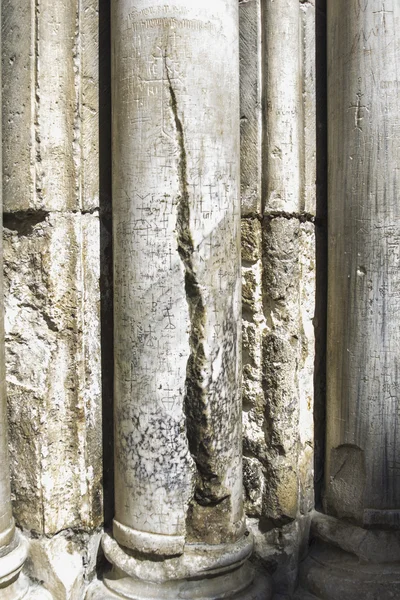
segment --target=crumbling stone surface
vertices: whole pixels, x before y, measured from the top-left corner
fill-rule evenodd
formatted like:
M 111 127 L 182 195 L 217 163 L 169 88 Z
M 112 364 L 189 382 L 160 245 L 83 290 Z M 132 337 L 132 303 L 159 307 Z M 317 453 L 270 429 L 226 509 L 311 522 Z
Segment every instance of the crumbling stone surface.
M 259 568 L 272 574 L 274 583 L 274 600 L 292 600 L 293 591 L 296 587 L 298 580 L 298 565 L 307 555 L 310 524 L 310 518 L 308 514 L 278 528 L 266 520 L 249 519 L 248 523 L 250 530 L 254 535 L 255 545 L 254 559 Z
M 245 489 L 254 491 L 255 459 L 263 465 L 265 484 L 263 495 L 263 515 L 275 521 L 294 519 L 299 511 L 305 514 L 312 508 L 312 410 L 313 356 L 314 248 L 314 227 L 312 223 L 302 222 L 296 218 L 277 217 L 266 219 L 263 225 L 263 267 L 258 260 L 249 267 L 243 266 L 245 284 L 243 288 L 244 320 L 243 346 L 244 350 L 244 452 L 246 457 L 254 460 L 247 463 L 246 473 L 251 474 L 252 484 L 245 480 Z M 249 236 L 243 235 L 245 246 L 249 244 Z M 249 228 L 247 223 L 244 227 L 245 235 Z M 262 267 L 262 283 L 259 277 Z
M 296 586 L 299 553 L 308 537 L 308 528 L 299 524 L 308 521 L 308 514 L 313 506 L 313 418 L 312 412 L 314 343 L 312 319 L 314 314 L 314 223 L 303 218 L 283 216 L 263 218 L 265 220 L 242 218 L 243 304 L 243 389 L 244 469 L 245 508 L 248 516 L 260 521 L 252 521 L 256 540 L 256 554 L 274 575 L 276 582 L 287 580 L 286 594 Z
M 84 598 L 88 580 L 94 577 L 96 564 L 95 560 L 97 555 L 101 536 L 101 531 L 90 534 L 72 530 L 68 530 L 51 537 L 30 538 L 29 553 L 26 568 L 27 573 L 42 583 L 44 587 L 51 595 L 53 600 L 80 600 Z
M 314 216 L 316 211 L 315 174 L 316 139 L 315 118 L 315 2 L 266 3 L 265 11 L 259 12 L 259 2 L 249 0 L 240 2 L 241 51 L 242 181 L 243 385 L 243 470 L 246 512 L 256 539 L 255 557 L 273 574 L 278 599 L 291 597 L 297 581 L 298 561 L 308 538 L 310 511 L 314 505 L 313 479 L 313 401 L 315 250 Z M 261 148 L 262 198 L 258 204 L 249 192 L 257 186 L 257 148 Z M 262 121 L 258 121 L 259 104 L 255 101 L 262 82 L 265 87 L 265 110 Z M 251 44 L 247 42 L 247 34 L 252 30 Z M 252 178 L 252 189 L 248 184 L 249 173 Z
M 45 219 L 32 226 L 29 232 L 27 219 L 21 222 L 13 217 L 5 218 L 4 243 L 5 283 L 5 320 L 7 379 L 9 403 L 11 462 L 15 515 L 19 524 L 29 530 L 49 534 L 74 526 L 85 529 L 98 526 L 102 518 L 100 484 L 101 432 L 99 371 L 100 367 L 99 328 L 99 278 L 98 247 L 99 241 L 98 220 L 95 215 L 66 214 L 48 214 Z
M 102 523 L 101 401 L 99 178 L 98 89 L 98 0 L 39 0 L 6 0 L 2 5 L 3 43 L 3 167 L 6 364 L 9 413 L 11 472 L 14 514 L 18 525 L 35 536 L 29 562 L 29 575 L 36 581 L 40 581 L 60 599 L 82 600 L 82 545 L 79 536 L 68 538 L 68 550 L 81 574 L 69 582 L 55 584 L 64 561 L 63 540 L 50 537 L 58 532 L 72 528 L 90 532 Z M 66 572 L 70 561 L 65 558 Z

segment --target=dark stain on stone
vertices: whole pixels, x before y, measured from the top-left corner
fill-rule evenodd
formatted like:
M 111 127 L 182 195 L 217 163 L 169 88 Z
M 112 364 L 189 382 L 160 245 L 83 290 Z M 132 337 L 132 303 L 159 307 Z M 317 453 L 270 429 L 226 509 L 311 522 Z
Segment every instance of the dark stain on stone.
M 35 226 L 46 221 L 50 212 L 42 210 L 37 210 L 35 211 L 30 210 L 26 211 L 19 211 L 7 213 L 3 213 L 3 227 L 12 231 L 16 231 L 18 236 L 28 236 L 32 233 Z

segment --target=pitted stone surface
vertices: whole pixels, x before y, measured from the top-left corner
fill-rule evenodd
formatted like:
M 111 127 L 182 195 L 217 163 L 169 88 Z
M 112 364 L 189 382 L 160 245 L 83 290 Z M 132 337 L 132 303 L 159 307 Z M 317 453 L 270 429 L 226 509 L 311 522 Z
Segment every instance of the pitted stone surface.
M 3 21 L 3 135 L 6 327 L 7 378 L 9 402 L 11 465 L 15 516 L 19 524 L 28 530 L 49 534 L 71 527 L 86 529 L 98 526 L 102 520 L 101 461 L 101 420 L 99 252 L 98 99 L 98 0 L 64 1 L 7 0 L 2 3 Z

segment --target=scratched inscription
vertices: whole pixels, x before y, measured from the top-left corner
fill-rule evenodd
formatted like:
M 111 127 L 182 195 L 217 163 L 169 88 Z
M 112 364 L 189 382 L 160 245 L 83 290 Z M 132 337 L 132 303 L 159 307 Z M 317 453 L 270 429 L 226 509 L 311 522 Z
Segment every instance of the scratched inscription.
M 240 307 L 240 269 L 237 98 L 235 64 L 232 55 L 234 31 L 215 36 L 222 24 L 212 14 L 194 19 L 184 6 L 171 17 L 171 5 L 132 11 L 125 20 L 123 35 L 116 48 L 118 67 L 115 74 L 114 157 L 113 170 L 116 412 L 117 486 L 126 491 L 117 501 L 117 519 L 132 527 L 155 533 L 184 534 L 187 508 L 195 492 L 221 497 L 232 496 L 233 522 L 241 516 L 240 469 L 240 385 L 239 381 Z M 212 487 L 200 474 L 207 471 L 212 474 Z M 214 48 L 218 53 L 218 61 L 212 58 Z

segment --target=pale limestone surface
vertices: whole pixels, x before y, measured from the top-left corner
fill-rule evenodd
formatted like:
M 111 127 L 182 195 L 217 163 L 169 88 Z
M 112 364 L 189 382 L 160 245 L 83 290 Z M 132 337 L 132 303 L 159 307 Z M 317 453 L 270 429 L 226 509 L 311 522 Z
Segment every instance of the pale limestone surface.
M 99 522 L 101 504 L 98 487 L 101 474 L 93 461 L 99 454 L 100 441 L 97 437 L 100 425 L 98 398 L 100 394 L 98 376 L 99 362 L 98 329 L 98 305 L 87 292 L 98 293 L 99 266 L 98 261 L 98 223 L 91 215 L 50 213 L 45 220 L 33 226 L 31 231 L 24 234 L 17 230 L 21 223 L 7 217 L 5 235 L 6 329 L 9 412 L 15 505 L 15 512 L 20 526 L 48 534 L 70 527 L 90 528 Z
M 29 528 L 50 533 L 66 526 L 90 527 L 99 523 L 100 432 L 99 401 L 98 283 L 97 58 L 97 8 L 94 0 L 84 0 L 77 19 L 76 3 L 40 1 L 36 14 L 33 3 L 5 0 L 2 8 L 6 15 L 5 166 L 7 212 L 15 212 L 27 222 L 9 216 L 6 237 L 10 265 L 8 273 L 9 352 L 15 503 L 20 520 Z M 282 20 L 277 3 L 268 3 L 267 10 L 275 10 L 276 29 L 261 21 L 259 0 L 240 2 L 241 23 L 242 213 L 248 215 L 242 225 L 245 458 L 244 463 L 245 505 L 247 514 L 262 520 L 276 518 L 279 524 L 268 532 L 251 520 L 258 558 L 264 566 L 279 565 L 274 577 L 280 590 L 296 580 L 298 557 L 307 534 L 300 514 L 306 514 L 312 504 L 312 410 L 311 397 L 313 349 L 311 321 L 313 314 L 313 218 L 315 199 L 315 159 L 313 45 L 314 8 L 310 2 L 303 3 L 296 16 L 293 2 L 281 8 L 288 13 Z M 83 591 L 80 583 L 90 570 L 76 561 L 76 552 L 83 552 L 77 533 L 69 541 L 37 542 L 32 574 L 43 572 L 52 588 L 69 600 L 80 600 Z M 172 154 L 164 172 L 181 162 L 175 116 L 180 120 L 185 133 L 191 114 L 185 119 L 187 97 L 181 81 L 177 56 L 172 55 L 166 67 L 172 82 L 166 81 L 166 146 Z M 271 169 L 268 192 L 276 199 L 270 208 L 278 218 L 275 223 L 261 215 L 261 164 L 262 138 L 261 99 L 263 63 L 270 81 L 268 123 L 278 149 L 284 150 L 280 168 L 266 152 L 264 173 Z M 215 534 L 214 507 L 202 507 L 195 523 L 195 535 L 210 522 L 210 540 Z M 262 58 L 262 26 L 267 27 L 269 62 Z M 174 306 L 190 323 L 184 293 Z M 144 84 L 157 107 L 158 81 Z M 57 553 L 69 566 L 63 578 L 57 570 Z M 265 407 L 274 412 L 274 424 L 265 420 Z M 171 112 L 171 83 L 176 99 L 176 113 Z M 60 106 L 48 102 L 56 93 L 61 95 Z M 208 203 L 221 186 L 221 178 L 216 188 L 210 187 Z M 156 53 L 149 79 L 158 73 Z M 22 211 L 39 209 L 30 221 Z M 187 56 L 169 39 L 179 58 Z M 145 218 L 156 216 L 142 203 Z M 66 467 L 65 481 L 58 471 L 59 463 Z M 279 83 L 283 56 L 285 77 Z M 202 185 L 213 183 L 208 173 Z M 19 459 L 29 451 L 30 462 Z M 76 391 L 68 382 L 79 380 Z M 276 84 L 286 88 L 275 95 Z M 285 243 L 291 249 L 286 262 Z M 187 165 L 194 152 L 189 146 Z M 179 288 L 184 292 L 182 271 Z M 283 458 L 276 450 L 284 447 Z M 171 313 L 167 300 L 165 314 Z M 203 169 L 210 161 L 206 154 Z M 286 203 L 275 201 L 281 195 Z
M 246 194 L 242 187 L 243 376 L 244 467 L 245 507 L 255 538 L 255 558 L 273 574 L 276 591 L 283 598 L 291 594 L 296 584 L 299 560 L 303 554 L 308 537 L 310 512 L 313 506 L 313 401 L 315 258 L 314 216 L 316 207 L 315 180 L 315 71 L 314 62 L 315 40 L 315 10 L 312 2 L 266 2 L 261 16 L 249 0 L 240 4 L 242 37 L 250 30 L 249 19 L 253 18 L 252 31 L 258 31 L 258 19 L 262 18 L 263 56 L 261 73 L 256 70 L 257 57 L 262 51 L 260 40 L 257 51 L 253 45 L 242 43 L 242 65 L 253 65 L 240 80 L 246 84 L 241 96 L 247 99 L 264 85 L 267 105 L 262 125 L 264 189 L 264 208 L 249 208 Z M 242 126 L 242 174 L 254 168 L 254 160 L 243 142 L 243 133 L 248 123 L 256 123 L 259 106 L 253 103 Z
M 332 0 L 327 2 L 328 52 L 328 275 L 327 426 L 324 509 L 331 516 L 313 515 L 312 534 L 315 539 L 310 555 L 302 566 L 300 580 L 303 588 L 325 600 L 398 599 L 400 592 L 399 529 L 400 495 L 398 424 L 398 295 L 399 273 L 398 140 L 399 133 L 397 64 L 399 59 L 398 29 L 400 21 L 399 3 L 374 1 L 355 4 Z
M 72 1 L 50 0 L 31 1 L 7 0 L 2 3 L 3 25 L 3 166 L 4 180 L 6 345 L 13 505 L 17 523 L 29 531 L 50 536 L 61 530 L 72 528 L 90 532 L 102 522 L 101 407 L 100 344 L 98 141 L 98 87 L 97 0 Z M 63 555 L 58 541 L 52 548 L 52 538 L 39 537 L 29 558 L 29 575 L 54 591 L 56 599 L 80 600 L 84 591 L 81 585 L 60 580 L 60 587 L 54 586 Z M 82 545 L 79 533 L 68 542 L 74 561 L 75 581 L 83 581 L 89 569 L 82 561 Z M 93 553 L 92 562 L 98 550 L 88 543 Z
M 116 539 L 137 547 L 139 532 L 165 536 L 156 540 L 157 552 L 163 552 L 162 540 L 174 546 L 168 552 L 182 551 L 185 540 L 222 543 L 244 534 L 241 489 L 240 405 L 240 339 L 239 216 L 238 174 L 239 169 L 237 3 L 222 1 L 167 6 L 162 2 L 123 2 L 114 12 L 115 67 L 114 94 L 113 218 L 114 228 L 116 393 L 115 398 L 116 441 Z M 204 60 L 211 49 L 222 57 L 218 62 Z M 136 541 L 130 542 L 124 526 L 131 529 Z
M 311 1 L 307 0 L 300 3 L 301 17 L 302 72 L 301 74 L 302 86 L 303 110 L 302 120 L 303 128 L 303 138 L 302 142 L 303 146 L 302 166 L 303 172 L 302 178 L 303 192 L 303 209 L 306 213 L 314 215 L 316 212 L 316 168 L 317 164 L 316 155 L 316 60 L 315 21 L 315 11 L 314 0 Z
M 239 87 L 238 3 L 234 0 L 211 0 L 189 3 L 180 0 L 173 5 L 156 2 L 126 0 L 113 6 L 113 193 L 115 345 L 115 433 L 116 511 L 112 536 L 103 536 L 103 549 L 113 569 L 100 590 L 96 584 L 88 591 L 88 598 L 181 597 L 270 597 L 270 583 L 257 579 L 247 560 L 254 544 L 245 530 L 242 494 L 240 311 Z
M 400 183 L 398 138 L 400 134 L 398 107 L 400 46 L 399 42 L 400 6 L 396 1 L 366 3 L 361 8 L 339 1 L 328 3 L 328 42 L 329 182 L 329 235 L 327 383 L 327 435 L 325 508 L 329 514 L 367 526 L 398 529 L 400 513 L 400 455 L 398 395 L 400 384 L 398 375 L 400 334 L 398 323 L 399 301 L 399 244 L 400 240 L 398 190 Z
M 299 0 L 266 0 L 263 9 L 264 46 L 265 50 L 264 58 L 265 64 L 263 83 L 265 98 L 265 112 L 264 117 L 266 132 L 264 140 L 265 156 L 265 190 L 263 200 L 263 207 L 269 211 L 299 212 L 304 210 L 304 198 L 302 192 L 302 115 L 303 111 L 302 94 L 302 56 L 300 8 Z

